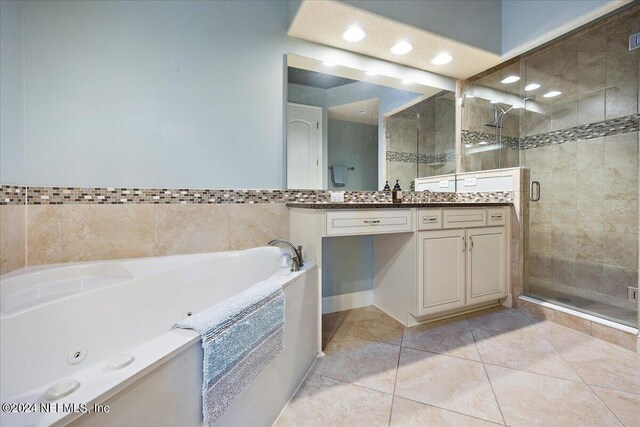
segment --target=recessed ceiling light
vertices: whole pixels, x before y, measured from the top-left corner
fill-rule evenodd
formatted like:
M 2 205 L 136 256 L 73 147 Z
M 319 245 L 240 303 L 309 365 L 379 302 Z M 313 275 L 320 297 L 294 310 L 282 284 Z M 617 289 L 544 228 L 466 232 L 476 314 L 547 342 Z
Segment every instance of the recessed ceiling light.
M 406 41 L 400 41 L 395 44 L 395 45 L 391 47 L 390 52 L 395 55 L 402 55 L 407 53 L 414 49 L 413 48 L 412 44 Z
M 431 63 L 435 65 L 443 65 L 448 63 L 452 61 L 452 59 L 453 59 L 451 55 L 447 53 L 442 53 L 434 57 L 431 61 Z
M 414 83 L 410 80 L 402 80 L 402 83 L 407 84 L 411 84 Z
M 505 78 L 501 81 L 501 83 L 506 84 L 508 84 L 516 82 L 520 80 L 520 77 L 518 76 L 512 75 Z
M 500 102 L 496 100 L 490 100 L 490 104 L 496 104 Z
M 377 74 L 376 72 L 372 71 L 365 71 L 365 74 L 369 76 L 376 76 Z
M 543 96 L 547 98 L 554 97 L 561 95 L 562 92 L 558 91 L 551 91 L 547 93 L 543 95 Z
M 342 33 L 342 37 L 345 41 L 350 42 L 358 42 L 362 40 L 367 36 L 363 29 L 357 26 L 352 26 Z
M 537 89 L 540 88 L 541 85 L 536 83 L 532 83 L 525 86 L 525 91 L 532 91 Z
M 480 145 L 486 145 L 489 143 L 486 141 L 481 141 L 477 144 Z
M 336 64 L 331 62 L 325 61 L 323 61 L 323 63 L 325 66 L 332 67 L 336 65 Z

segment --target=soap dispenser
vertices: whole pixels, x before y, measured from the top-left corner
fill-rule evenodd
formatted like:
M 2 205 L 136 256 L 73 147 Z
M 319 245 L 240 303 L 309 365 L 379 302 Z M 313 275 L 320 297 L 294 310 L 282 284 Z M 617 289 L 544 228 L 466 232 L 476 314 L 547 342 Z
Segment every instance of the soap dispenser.
M 396 182 L 393 188 L 392 193 L 392 202 L 395 203 L 401 203 L 402 201 L 402 192 L 401 188 L 399 184 L 399 180 L 396 180 Z
M 389 180 L 385 181 L 385 185 L 383 189 L 383 191 L 388 192 L 392 191 L 391 190 L 390 186 L 389 185 L 388 181 Z

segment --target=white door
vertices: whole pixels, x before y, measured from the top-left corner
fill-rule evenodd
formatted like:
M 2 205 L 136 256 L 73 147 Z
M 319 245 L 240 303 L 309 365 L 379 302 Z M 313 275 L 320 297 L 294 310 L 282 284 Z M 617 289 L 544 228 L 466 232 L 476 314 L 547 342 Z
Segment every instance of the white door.
M 458 230 L 428 231 L 418 233 L 418 315 L 423 316 L 465 306 L 465 230 L 459 229 Z
M 300 104 L 288 103 L 287 108 L 287 189 L 322 189 L 322 126 L 322 108 Z
M 507 281 L 507 254 L 506 231 L 505 227 L 489 227 L 467 230 L 468 242 L 467 275 L 467 295 L 469 303 L 477 303 L 499 299 L 506 295 Z

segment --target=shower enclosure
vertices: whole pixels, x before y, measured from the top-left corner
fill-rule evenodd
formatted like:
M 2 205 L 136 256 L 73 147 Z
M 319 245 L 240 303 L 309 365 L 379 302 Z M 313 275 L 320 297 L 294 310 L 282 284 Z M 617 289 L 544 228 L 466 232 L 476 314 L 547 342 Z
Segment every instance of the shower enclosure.
M 640 8 L 638 5 L 525 56 L 517 62 L 468 84 L 465 88 L 463 123 L 463 171 L 473 171 L 522 166 L 529 169 L 529 199 L 525 217 L 525 294 L 633 327 L 638 326 L 638 302 L 630 298 L 631 291 L 638 286 L 638 124 L 640 49 L 628 50 L 629 35 L 640 32 Z

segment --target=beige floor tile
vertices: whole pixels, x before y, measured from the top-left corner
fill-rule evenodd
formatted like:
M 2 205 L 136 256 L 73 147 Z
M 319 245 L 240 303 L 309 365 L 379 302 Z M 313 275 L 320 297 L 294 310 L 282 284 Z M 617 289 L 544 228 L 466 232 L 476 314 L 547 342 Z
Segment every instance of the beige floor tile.
M 319 427 L 334 426 L 387 426 L 390 414 L 392 401 L 392 396 L 387 394 L 313 374 L 307 379 L 279 418 L 275 425 L 280 427 L 291 426 Z
M 322 347 L 325 348 L 328 343 L 331 339 L 337 330 L 348 313 L 348 311 L 343 311 L 339 312 L 329 313 L 322 315 Z
M 537 327 L 545 337 L 583 380 L 589 384 L 640 394 L 640 354 L 623 348 L 616 345 L 572 330 L 549 322 L 545 322 Z
M 502 307 L 499 307 L 470 314 L 466 316 L 469 326 L 475 329 L 483 329 L 499 331 L 507 331 L 525 328 L 531 325 L 538 320 L 526 314 L 514 309 L 510 309 Z
M 593 391 L 595 392 L 606 405 L 626 427 L 640 427 L 640 395 L 592 386 Z
M 403 326 L 398 322 L 373 306 L 369 306 L 351 310 L 334 336 L 345 335 L 366 340 L 378 341 L 396 345 L 400 345 L 402 340 Z
M 485 365 L 507 425 L 515 427 L 531 427 L 538 426 L 549 427 L 556 426 L 560 427 L 575 426 L 585 427 L 590 426 L 622 426 L 611 412 L 597 397 L 586 384 L 490 365 Z
M 451 320 L 429 323 L 409 328 L 405 328 L 402 345 L 407 347 L 479 361 L 481 360 L 471 331 L 465 319 L 461 318 L 457 318 Z
M 476 418 L 432 406 L 427 405 L 398 397 L 394 397 L 390 425 L 392 427 L 488 427 L 500 425 Z
M 376 341 L 367 341 L 347 336 L 333 338 L 324 351 L 326 355 L 318 360 L 314 369 L 315 373 L 321 375 L 388 393 L 393 394 L 400 347 Z
M 562 358 L 550 343 L 542 338 L 520 330 L 502 332 L 474 329 L 473 333 L 483 362 L 496 365 L 577 381 L 581 381 L 580 378 Z
M 482 364 L 478 362 L 406 348 L 402 347 L 395 392 L 397 396 L 455 411 L 502 424 L 503 420 L 494 395 Z

